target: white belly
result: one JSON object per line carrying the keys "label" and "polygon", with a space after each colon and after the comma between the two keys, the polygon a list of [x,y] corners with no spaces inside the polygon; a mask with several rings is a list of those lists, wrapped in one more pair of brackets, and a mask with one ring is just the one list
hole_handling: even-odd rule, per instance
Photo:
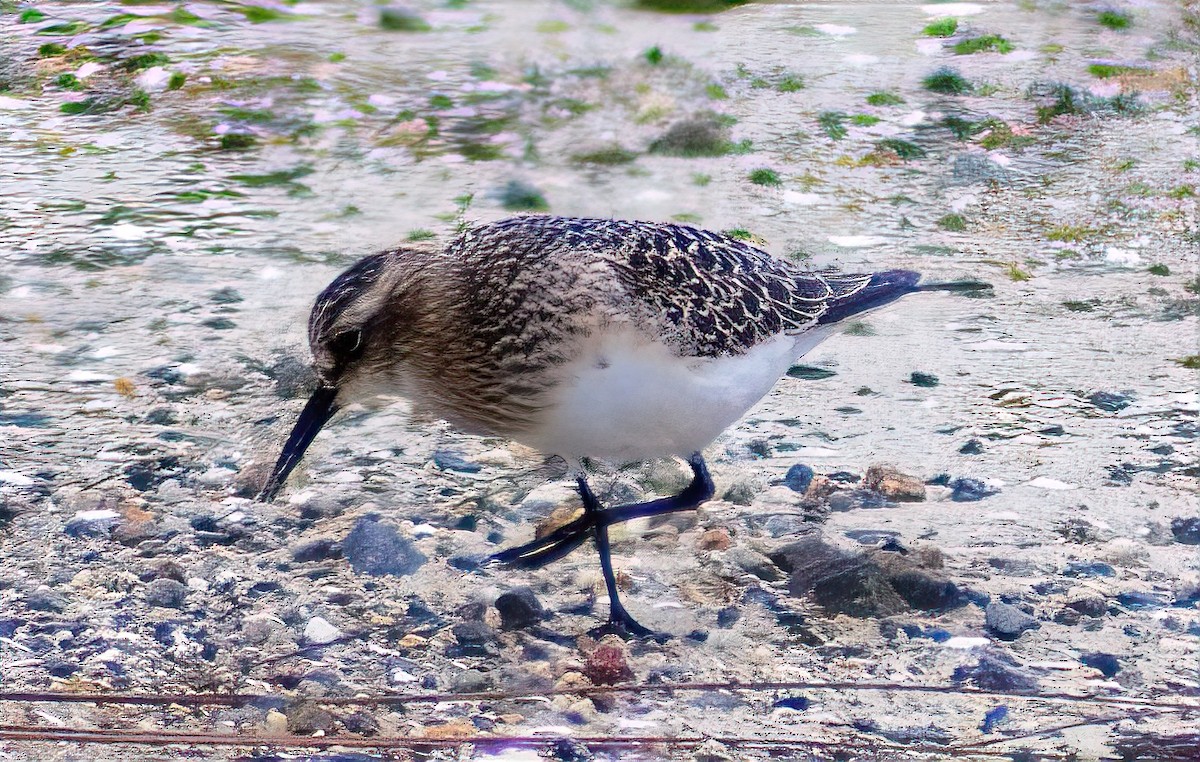
{"label": "white belly", "polygon": [[825,338],[831,331],[823,326],[794,337],[783,335],[759,345],[744,355],[706,359],[678,357],[667,347],[631,333],[608,337],[583,353],[580,359],[565,369],[564,381],[557,387],[555,401],[540,426],[521,441],[544,452],[572,459],[591,457],[620,463],[674,455],[685,457],[704,448],[766,394],[794,360]]}

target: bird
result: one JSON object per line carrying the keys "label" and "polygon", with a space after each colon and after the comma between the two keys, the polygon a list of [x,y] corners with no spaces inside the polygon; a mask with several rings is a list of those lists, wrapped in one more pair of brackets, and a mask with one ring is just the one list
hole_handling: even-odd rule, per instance
{"label": "bird", "polygon": [[[919,273],[901,269],[861,274],[807,271],[736,237],[681,224],[528,214],[465,228],[443,248],[398,247],[365,257],[347,269],[317,296],[308,321],[308,339],[318,384],[298,418],[258,499],[273,500],[319,430],[343,407],[384,394],[407,397],[415,411],[444,420],[462,432],[503,437],[565,460],[583,503],[584,513],[543,537],[492,555],[491,560],[519,568],[536,569],[563,557],[590,538],[596,546],[609,601],[609,618],[597,631],[642,638],[663,637],[635,620],[620,600],[610,550],[608,527],[632,519],[695,509],[715,493],[702,451],[768,392],[794,361],[830,335],[841,321],[922,290],[971,291],[989,287],[976,281],[921,284]],[[640,503],[603,507],[589,486],[584,459],[623,464],[666,457],[687,459],[693,479],[679,494]]]}

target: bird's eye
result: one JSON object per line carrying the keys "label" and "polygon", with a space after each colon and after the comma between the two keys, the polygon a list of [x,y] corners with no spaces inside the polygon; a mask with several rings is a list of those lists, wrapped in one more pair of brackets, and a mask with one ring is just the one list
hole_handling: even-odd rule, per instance
{"label": "bird's eye", "polygon": [[363,331],[355,329],[339,333],[330,339],[327,345],[331,354],[343,363],[355,360],[361,355],[365,347]]}

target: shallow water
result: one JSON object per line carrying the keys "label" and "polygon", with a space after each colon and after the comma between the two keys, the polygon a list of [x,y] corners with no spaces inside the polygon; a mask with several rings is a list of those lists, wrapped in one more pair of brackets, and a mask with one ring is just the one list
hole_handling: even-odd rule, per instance
{"label": "shallow water", "polygon": [[[852,269],[913,267],[937,279],[971,276],[996,284],[989,300],[926,295],[873,315],[803,360],[835,374],[816,380],[788,379],[710,452],[719,486],[749,484],[751,505],[714,504],[702,522],[741,528],[738,544],[765,551],[777,538],[753,532],[755,513],[794,509],[795,498],[766,487],[796,462],[857,473],[882,460],[927,480],[941,473],[988,480],[1002,491],[976,503],[929,502],[831,514],[825,533],[884,528],[938,546],[956,583],[1030,606],[1046,623],[1005,647],[1026,663],[1077,664],[1048,673],[1056,687],[1152,698],[1200,690],[1194,589],[1200,569],[1194,546],[1172,540],[1171,520],[1196,515],[1198,246],[1196,187],[1200,182],[1196,12],[1166,1],[1130,3],[1128,28],[1106,29],[1097,6],[1037,2],[973,4],[753,3],[717,14],[661,14],[598,1],[412,3],[425,31],[382,29],[378,7],[347,2],[128,4],[47,2],[0,9],[0,498],[13,514],[0,539],[16,574],[0,587],[6,617],[21,623],[0,653],[13,685],[45,686],[49,653],[21,667],[37,617],[27,600],[42,583],[68,597],[60,617],[94,618],[105,634],[139,606],[140,587],[98,595],[76,573],[119,576],[157,556],[176,559],[190,578],[278,579],[304,610],[350,626],[391,616],[406,596],[422,591],[447,626],[463,604],[522,580],[559,605],[596,583],[588,553],[536,575],[462,574],[444,559],[518,541],[532,518],[508,506],[540,481],[536,456],[408,420],[402,406],[339,421],[318,439],[287,502],[253,507],[230,495],[273,455],[304,393],[304,325],[312,298],[349,261],[379,248],[522,211],[679,221],[752,235],[774,253]],[[873,623],[806,612],[833,644],[860,649],[873,664],[803,653],[762,611],[705,645],[678,642],[640,665],[677,664],[700,676],[944,677],[953,661],[916,643],[880,643]],[[362,602],[349,608],[289,567],[289,547],[307,537],[346,535],[355,518],[374,509],[414,531],[431,559],[417,575],[371,589],[336,560],[327,572]],[[717,587],[737,599],[748,583],[690,545],[651,552],[642,540],[620,545],[618,562],[636,578],[630,606],[677,635],[709,626]],[[1086,631],[1050,622],[1051,601],[1079,586],[1061,575],[1068,561],[1110,562],[1117,578],[1082,583],[1105,597],[1154,594],[1173,605],[1124,610]],[[582,735],[620,730],[619,719],[646,711],[653,732],[754,733],[775,727],[759,713],[656,704],[603,713],[573,727]],[[75,512],[109,505],[148,512],[165,530],[148,546],[62,534]],[[654,152],[673,123],[712,112],[725,135],[716,156],[678,157]],[[161,646],[147,638],[123,688],[198,687],[184,660],[150,672]],[[195,517],[236,515],[261,538],[217,552],[194,539]],[[227,689],[274,674],[242,665],[236,626],[222,643],[215,683]],[[377,689],[388,680],[351,648],[325,657],[348,683]],[[1105,685],[1077,667],[1079,651],[1108,651],[1137,666]],[[974,85],[962,96],[930,92],[922,79],[948,65]],[[227,604],[232,621],[277,614],[281,601],[255,596]],[[348,505],[346,516],[295,522],[296,507],[332,496]],[[1113,749],[1113,734],[1081,729],[1058,741],[1091,754]],[[434,450],[452,450],[487,464],[471,475],[431,466]],[[951,47],[981,33],[1002,35],[1012,50],[956,55]],[[933,620],[964,635],[980,632],[983,614],[974,607]],[[926,24],[956,14],[960,29],[948,41],[922,34]],[[1064,526],[1098,525],[1092,545],[1063,541]],[[1030,576],[996,574],[992,558],[1028,560]],[[467,506],[481,508],[478,532],[450,531]],[[969,738],[977,723],[942,719],[952,738]],[[219,597],[195,587],[192,604],[201,612]],[[582,633],[591,618],[573,615],[559,629]],[[935,387],[910,383],[914,370],[938,377]],[[953,714],[947,706],[913,702],[914,711]],[[407,655],[436,673],[443,657]],[[648,490],[653,479],[640,472],[627,487]],[[1196,729],[1169,716],[1162,727]],[[498,663],[519,660],[512,643]]]}

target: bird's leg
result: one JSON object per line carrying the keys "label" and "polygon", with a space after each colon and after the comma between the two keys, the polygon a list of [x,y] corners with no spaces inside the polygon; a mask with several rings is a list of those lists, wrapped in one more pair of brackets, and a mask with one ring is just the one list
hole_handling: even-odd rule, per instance
{"label": "bird's leg", "polygon": [[585,510],[583,515],[545,535],[528,543],[494,554],[490,560],[524,568],[539,568],[564,557],[584,542],[599,524],[606,526],[628,520],[694,509],[714,495],[714,487],[702,456],[698,452],[690,458],[694,479],[679,495],[645,502],[614,507],[606,510],[602,509],[583,476],[577,477],[577,485]]}
{"label": "bird's leg", "polygon": [[606,523],[617,523],[637,518],[654,516],[696,509],[702,503],[713,497],[715,488],[702,455],[698,452],[692,455],[689,461],[693,471],[693,480],[684,490],[675,496],[639,503],[610,508],[604,512]]}
{"label": "bird's leg", "polygon": [[577,479],[577,487],[584,506],[584,514],[548,534],[529,543],[495,554],[491,559],[523,568],[537,568],[564,557],[584,542],[590,534],[594,537],[610,602],[610,614],[606,624],[592,631],[596,634],[614,632],[618,634],[661,639],[662,635],[638,623],[628,612],[620,601],[615,574],[612,565],[608,528],[612,524],[638,518],[660,515],[694,509],[713,496],[715,489],[701,454],[696,452],[689,461],[693,471],[693,480],[682,492],[674,496],[641,503],[619,506],[604,510],[582,474]]}

